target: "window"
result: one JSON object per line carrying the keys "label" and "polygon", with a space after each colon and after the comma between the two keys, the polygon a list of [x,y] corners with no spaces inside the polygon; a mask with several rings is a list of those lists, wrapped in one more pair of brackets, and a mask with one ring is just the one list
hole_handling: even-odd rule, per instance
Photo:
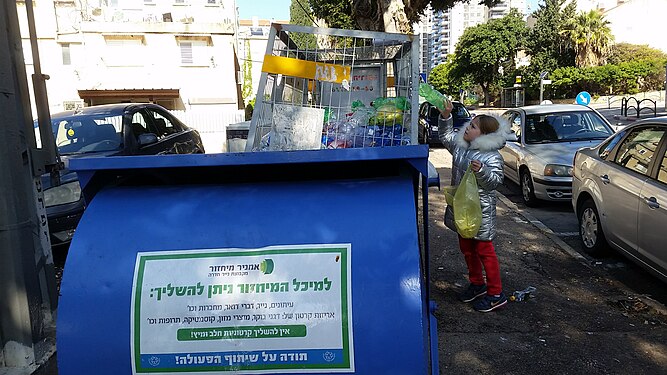
{"label": "window", "polygon": [[649,166],[657,149],[659,143],[665,132],[666,131],[656,128],[651,127],[636,130],[627,137],[620,146],[615,159],[615,163],[647,176]]}
{"label": "window", "polygon": [[64,43],[61,45],[62,55],[62,61],[63,65],[71,65],[71,59],[70,44],[68,43]]}
{"label": "window", "polygon": [[134,136],[137,140],[140,134],[150,133],[148,125],[145,116],[143,112],[137,112],[133,114],[131,126],[131,131]]}
{"label": "window", "polygon": [[180,59],[181,65],[190,66],[209,66],[211,63],[211,55],[209,39],[207,38],[177,38],[180,50]]}
{"label": "window", "polygon": [[622,131],[614,137],[609,140],[599,148],[599,154],[601,158],[606,160],[609,155],[614,148],[618,143],[625,135],[627,131]]}
{"label": "window", "polygon": [[104,37],[107,47],[105,61],[108,66],[143,66],[144,56],[144,43],[143,36],[124,36],[108,35]]}
{"label": "window", "polygon": [[663,158],[660,165],[657,178],[659,182],[667,183],[667,152],[663,157]]}
{"label": "window", "polygon": [[148,112],[153,119],[156,135],[160,138],[166,137],[166,136],[180,132],[182,129],[176,124],[172,123],[170,119],[157,112],[158,111],[148,110]]}

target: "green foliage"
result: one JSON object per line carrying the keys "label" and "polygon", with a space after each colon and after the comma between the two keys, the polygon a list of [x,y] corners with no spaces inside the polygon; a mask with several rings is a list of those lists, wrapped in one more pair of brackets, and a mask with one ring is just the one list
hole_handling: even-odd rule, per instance
{"label": "green foliage", "polygon": [[466,77],[468,76],[459,77],[452,73],[456,68],[454,60],[454,55],[449,55],[444,63],[438,65],[431,70],[427,81],[436,89],[442,93],[455,97],[458,97],[460,89],[466,89],[472,86],[474,84]]}
{"label": "green foliage", "polygon": [[552,86],[556,97],[564,98],[573,97],[580,91],[587,91],[593,95],[628,94],[633,94],[642,91],[662,90],[665,78],[665,66],[666,60],[654,59],[652,60],[640,60],[621,63],[617,65],[609,64],[603,66],[582,68],[572,67],[564,67],[555,70],[552,75]]}
{"label": "green foliage", "polygon": [[313,12],[313,15],[326,21],[328,27],[344,29],[359,29],[358,25],[353,16],[352,0],[298,0],[304,3],[308,3]]}
{"label": "green foliage", "polygon": [[[336,28],[385,31],[384,19],[383,14],[390,11],[389,6],[394,0],[298,0],[303,3],[308,1],[315,16],[325,20],[328,26]],[[395,12],[390,16],[393,20],[402,25],[398,29],[407,32],[411,30],[411,24],[419,21],[419,17],[429,5],[435,10],[444,10],[449,9],[458,3],[468,3],[472,0],[415,0],[407,1],[403,0],[405,7],[402,12]],[[496,5],[500,0],[473,0],[490,7]]]}
{"label": "green foliage", "polygon": [[[307,0],[292,0],[290,7],[290,23],[293,24],[305,26],[313,26],[313,22],[311,18],[313,14],[309,7]],[[311,49],[316,48],[317,44],[316,37],[311,34],[295,33],[289,37],[302,49]]]}
{"label": "green foliage", "polygon": [[250,48],[250,44],[249,40],[245,40],[245,47],[246,53],[242,68],[243,70],[242,95],[245,102],[253,95],[252,88],[252,60]]}
{"label": "green foliage", "polygon": [[254,105],[249,103],[250,104],[247,104],[244,110],[244,112],[245,120],[247,121],[252,119],[252,117],[254,109]]}
{"label": "green foliage", "polygon": [[579,67],[601,66],[605,64],[607,55],[609,54],[611,46],[613,42],[613,36],[609,24],[602,13],[596,10],[592,10],[588,12],[582,12],[567,21],[560,33],[567,37],[576,52],[575,64]]}
{"label": "green foliage", "polygon": [[650,47],[647,45],[638,45],[626,43],[618,43],[612,47],[610,56],[608,58],[608,63],[615,64],[640,60],[667,60],[667,54],[657,49]]}
{"label": "green foliage", "polygon": [[563,0],[545,0],[532,15],[537,20],[530,32],[526,45],[528,54],[531,56],[530,65],[521,69],[520,73],[523,78],[523,84],[526,89],[526,97],[539,97],[539,77],[542,72],[550,73],[559,67],[574,66],[575,62],[575,53],[568,41],[560,32],[564,27],[566,20],[573,18],[576,11],[576,3]]}
{"label": "green foliage", "polygon": [[498,71],[502,67],[505,72],[512,66],[518,49],[524,46],[528,30],[520,15],[513,9],[509,14],[501,19],[494,20],[466,29],[456,45],[456,54],[454,60],[455,65],[451,73],[456,79],[462,80],[466,78],[481,86],[485,96],[485,104],[489,105],[491,92],[498,88],[501,82],[502,74]]}

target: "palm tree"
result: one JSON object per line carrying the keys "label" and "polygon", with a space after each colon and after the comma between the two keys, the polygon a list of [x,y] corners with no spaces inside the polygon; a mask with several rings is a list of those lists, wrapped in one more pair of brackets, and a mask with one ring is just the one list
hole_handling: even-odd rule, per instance
{"label": "palm tree", "polygon": [[575,62],[577,67],[587,67],[604,65],[606,61],[606,56],[610,51],[614,38],[609,27],[610,22],[606,20],[600,11],[592,10],[588,12],[581,12],[575,17],[567,21],[563,29],[560,33],[568,38],[575,50],[576,54]]}

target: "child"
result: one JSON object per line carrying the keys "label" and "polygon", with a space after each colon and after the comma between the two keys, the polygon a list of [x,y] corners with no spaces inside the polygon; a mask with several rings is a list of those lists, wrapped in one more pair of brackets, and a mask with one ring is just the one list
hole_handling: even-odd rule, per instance
{"label": "child", "polygon": [[[502,121],[503,125],[494,117],[486,115],[477,115],[466,127],[454,132],[451,114],[452,104],[448,103],[439,120],[439,138],[452,155],[453,159],[451,185],[458,185],[469,164],[477,179],[482,212],[482,221],[480,229],[474,239],[464,239],[459,234],[459,243],[468,268],[470,285],[458,298],[463,302],[471,302],[479,297],[485,296],[472,304],[474,309],[481,312],[490,312],[506,304],[508,300],[502,290],[498,259],[492,242],[496,232],[496,187],[503,182],[503,159],[498,150],[504,146],[508,129],[506,122]],[[453,206],[446,207],[445,222],[448,228],[455,230]],[[486,272],[486,284],[485,282],[482,269]]]}

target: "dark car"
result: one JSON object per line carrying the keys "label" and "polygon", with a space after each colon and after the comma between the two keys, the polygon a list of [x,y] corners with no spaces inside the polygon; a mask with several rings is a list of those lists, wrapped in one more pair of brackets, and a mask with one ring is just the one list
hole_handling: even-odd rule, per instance
{"label": "dark car", "polygon": [[[428,102],[425,102],[420,105],[419,118],[418,139],[420,144],[439,144],[440,142],[438,136],[438,117],[440,113],[437,108]],[[453,118],[455,130],[466,126],[472,120],[473,116],[460,101],[452,101],[453,107],[451,114]]]}
{"label": "dark car", "polygon": [[205,153],[198,131],[189,128],[161,106],[153,104],[129,104],[125,103],[87,107],[80,110],[59,113],[51,115],[54,137],[65,168],[60,171],[60,180],[58,185],[52,186],[52,180],[48,174],[41,176],[52,244],[57,245],[69,242],[85,208],[77,175],[68,169],[70,159],[93,156],[109,156]]}

